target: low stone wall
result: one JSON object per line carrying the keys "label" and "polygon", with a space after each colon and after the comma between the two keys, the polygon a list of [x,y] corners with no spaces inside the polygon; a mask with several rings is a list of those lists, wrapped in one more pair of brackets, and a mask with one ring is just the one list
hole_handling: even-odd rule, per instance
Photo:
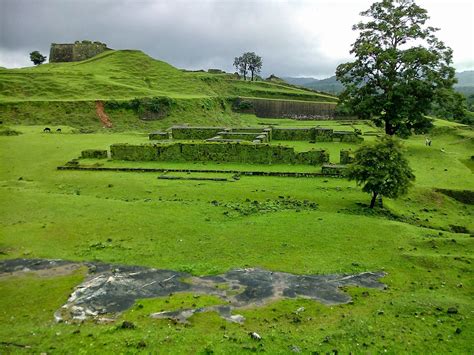
{"label": "low stone wall", "polygon": [[331,141],[333,140],[333,130],[331,129],[317,127],[305,128],[284,128],[274,127],[272,130],[272,139],[276,140],[297,141],[316,141],[320,142]]}
{"label": "low stone wall", "polygon": [[86,159],[104,159],[108,157],[108,151],[106,150],[89,149],[81,152],[81,158]]}
{"label": "low stone wall", "polygon": [[350,150],[341,150],[340,153],[340,164],[349,164],[353,162],[354,160],[354,153]]}
{"label": "low stone wall", "polygon": [[355,133],[356,132],[344,131],[334,131],[333,134],[333,140],[343,142],[358,142],[363,141],[363,138]]}
{"label": "low stone wall", "polygon": [[174,126],[170,128],[173,139],[186,140],[203,140],[211,138],[215,136],[220,132],[226,129],[223,127],[196,127],[178,126]]}
{"label": "low stone wall", "polygon": [[323,175],[336,176],[343,176],[347,173],[346,172],[347,167],[344,165],[340,165],[324,164],[321,171]]}
{"label": "low stone wall", "polygon": [[165,140],[169,139],[169,134],[170,133],[161,131],[157,131],[149,134],[149,139],[152,140]]}
{"label": "low stone wall", "polygon": [[266,133],[260,132],[242,132],[226,131],[222,131],[224,132],[219,132],[218,135],[219,136],[223,139],[234,139],[238,140],[249,141],[251,142],[259,138],[260,142],[267,142],[269,141],[268,136]]}
{"label": "low stone wall", "polygon": [[257,136],[266,135],[268,139],[263,139],[263,137],[258,138],[262,142],[274,140],[328,142],[335,140],[343,142],[358,142],[364,140],[356,132],[348,131],[333,131],[333,129],[320,127],[308,127],[304,128],[294,127],[268,127],[264,128],[254,127],[234,128],[212,127],[200,127],[174,126],[170,128],[173,139],[184,140],[207,140],[216,141],[217,139],[224,140],[232,139],[252,141],[256,140]]}
{"label": "low stone wall", "polygon": [[135,145],[123,144],[115,144],[110,147],[112,159],[118,160],[139,161],[201,161],[232,162],[256,164],[302,164],[317,165],[325,163],[329,161],[329,154],[324,150],[313,150],[306,152],[295,152],[292,147],[278,146],[274,146],[266,144],[255,144],[244,142],[240,143],[171,143]]}

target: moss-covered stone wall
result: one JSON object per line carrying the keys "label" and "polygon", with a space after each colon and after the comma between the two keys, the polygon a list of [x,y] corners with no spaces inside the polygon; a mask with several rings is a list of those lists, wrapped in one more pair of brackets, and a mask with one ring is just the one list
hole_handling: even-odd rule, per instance
{"label": "moss-covered stone wall", "polygon": [[305,128],[282,128],[274,127],[272,130],[272,139],[276,140],[297,141],[333,141],[333,130],[324,128],[317,127]]}
{"label": "moss-covered stone wall", "polygon": [[152,140],[165,140],[169,139],[169,133],[167,132],[160,131],[156,131],[149,134],[149,139]]}
{"label": "moss-covered stone wall", "polygon": [[349,164],[353,162],[354,160],[354,153],[350,150],[341,150],[340,153],[340,164]]}
{"label": "moss-covered stone wall", "polygon": [[247,141],[253,141],[260,138],[257,137],[260,137],[261,142],[268,142],[268,135],[267,133],[259,132],[258,133],[254,132],[242,132],[226,131],[222,131],[224,132],[219,132],[218,135],[224,139],[235,139]]}
{"label": "moss-covered stone wall", "polygon": [[49,62],[71,62],[80,61],[91,58],[109,49],[106,44],[100,42],[82,41],[83,42],[77,41],[75,43],[61,44],[52,43],[50,50]]}
{"label": "moss-covered stone wall", "polygon": [[343,142],[358,142],[363,141],[363,138],[355,132],[345,131],[334,131],[333,134],[333,140]]}
{"label": "moss-covered stone wall", "polygon": [[226,129],[223,127],[196,127],[178,126],[174,126],[170,128],[173,139],[184,140],[203,140],[211,138],[215,136],[220,132]]}
{"label": "moss-covered stone wall", "polygon": [[107,150],[89,149],[81,152],[81,158],[86,159],[104,159],[108,157],[108,152]]}
{"label": "moss-covered stone wall", "polygon": [[252,141],[261,135],[267,136],[267,139],[261,139],[262,143],[273,140],[294,141],[304,141],[327,142],[335,140],[339,140],[343,142],[356,142],[364,140],[354,132],[346,131],[333,131],[332,129],[320,127],[295,128],[287,127],[270,127],[266,128],[252,127],[236,128],[206,127],[174,126],[170,128],[173,139],[184,140],[204,140],[213,138],[219,135],[221,139],[235,139]]}
{"label": "moss-covered stone wall", "polygon": [[295,152],[292,147],[278,146],[274,146],[266,144],[255,144],[244,142],[242,143],[169,143],[136,145],[122,144],[115,144],[110,147],[112,159],[118,160],[139,161],[205,161],[228,162],[263,164],[301,164],[318,165],[329,161],[329,154],[324,150],[313,150],[306,152]]}

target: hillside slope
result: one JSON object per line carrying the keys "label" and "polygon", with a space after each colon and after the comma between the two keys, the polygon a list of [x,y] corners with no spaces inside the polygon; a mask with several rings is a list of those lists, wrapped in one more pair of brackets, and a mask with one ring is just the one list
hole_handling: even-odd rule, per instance
{"label": "hillside slope", "polygon": [[287,99],[324,102],[335,102],[335,98],[328,95],[322,95],[278,83],[264,82],[245,82],[234,79],[230,74],[216,74],[184,72],[166,63],[152,58],[140,51],[132,50],[122,50],[118,51],[108,51],[88,60],[68,63],[51,63],[33,67],[18,69],[0,69],[0,102],[39,101],[82,101],[115,99],[124,100],[139,97],[165,96],[178,99],[236,96]]}

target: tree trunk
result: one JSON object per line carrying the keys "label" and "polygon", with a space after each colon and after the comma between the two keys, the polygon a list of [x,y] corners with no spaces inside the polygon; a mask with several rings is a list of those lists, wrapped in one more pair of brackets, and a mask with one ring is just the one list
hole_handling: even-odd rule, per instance
{"label": "tree trunk", "polygon": [[254,71],[251,71],[251,81],[255,80],[254,79]]}
{"label": "tree trunk", "polygon": [[371,210],[373,208],[374,208],[376,200],[378,194],[375,192],[374,191],[372,197],[370,205]]}

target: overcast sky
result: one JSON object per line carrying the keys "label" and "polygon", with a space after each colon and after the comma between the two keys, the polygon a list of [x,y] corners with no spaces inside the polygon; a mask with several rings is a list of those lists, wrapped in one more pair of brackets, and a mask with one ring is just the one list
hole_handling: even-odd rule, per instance
{"label": "overcast sky", "polygon": [[[0,0],[0,66],[9,67],[31,66],[28,53],[36,49],[48,56],[50,43],[68,43],[83,39],[103,41],[113,49],[137,49],[180,68],[196,69],[219,68],[232,71],[233,58],[246,51],[254,51],[263,57],[263,72],[265,76],[273,73],[279,76],[310,76],[321,78],[333,75],[338,64],[350,60],[349,50],[357,35],[350,28],[361,19],[359,13],[367,9],[373,0],[212,0]],[[458,71],[474,69],[474,0],[418,0],[417,3],[426,9],[431,17],[430,24],[441,29],[437,35],[454,50],[454,65]]]}

